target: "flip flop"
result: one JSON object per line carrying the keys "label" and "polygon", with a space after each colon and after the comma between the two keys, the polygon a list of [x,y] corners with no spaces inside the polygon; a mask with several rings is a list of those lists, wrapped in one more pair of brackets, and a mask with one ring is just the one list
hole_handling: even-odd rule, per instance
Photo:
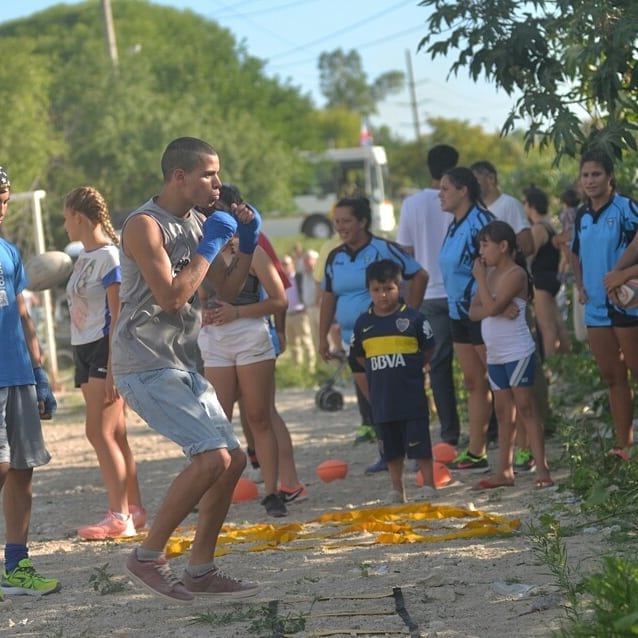
{"label": "flip flop", "polygon": [[534,485],[536,489],[543,489],[552,487],[556,484],[555,483],[551,478],[542,478],[534,481]]}
{"label": "flip flop", "polygon": [[505,487],[514,487],[514,482],[499,482],[493,481],[489,479],[482,479],[470,489],[474,491],[480,491],[493,489]]}

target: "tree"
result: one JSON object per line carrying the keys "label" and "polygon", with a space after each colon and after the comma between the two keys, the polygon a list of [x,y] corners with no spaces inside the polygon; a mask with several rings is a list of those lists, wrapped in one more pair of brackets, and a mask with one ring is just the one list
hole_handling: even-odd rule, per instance
{"label": "tree", "polygon": [[418,45],[434,59],[456,49],[458,55],[449,72],[456,74],[465,67],[474,81],[483,76],[511,95],[520,93],[502,129],[503,134],[512,131],[517,121],[526,120],[525,147],[553,145],[558,162],[562,155],[574,156],[588,144],[599,145],[618,158],[627,150],[636,150],[635,134],[638,127],[638,1],[629,0],[422,0],[419,5],[434,9],[427,20],[429,33]]}
{"label": "tree", "polygon": [[318,64],[320,75],[320,90],[327,100],[327,108],[344,108],[356,112],[365,117],[377,112],[377,104],[382,101],[389,95],[402,89],[405,82],[404,72],[396,71],[386,72],[378,77],[369,85],[359,53],[355,50],[345,53],[341,48],[329,53],[324,52],[320,55]]}

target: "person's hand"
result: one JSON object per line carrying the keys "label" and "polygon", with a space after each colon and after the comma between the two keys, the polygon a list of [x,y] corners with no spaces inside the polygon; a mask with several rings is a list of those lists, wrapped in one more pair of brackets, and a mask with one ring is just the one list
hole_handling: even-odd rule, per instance
{"label": "person's hand", "polygon": [[109,367],[105,381],[105,403],[110,404],[118,400],[120,396],[116,386],[115,385],[112,372]]}
{"label": "person's hand", "polygon": [[627,279],[625,275],[620,271],[613,270],[604,275],[604,283],[606,291],[608,295],[615,289],[619,287],[625,283]]}
{"label": "person's hand", "polygon": [[41,419],[46,420],[51,419],[57,408],[57,402],[52,392],[46,372],[42,367],[37,367],[33,369],[35,380],[39,414]]}
{"label": "person's hand", "polygon": [[278,335],[280,354],[284,353],[287,347],[287,343],[286,336],[285,332],[278,332],[277,335]]}
{"label": "person's hand", "polygon": [[520,311],[519,307],[513,302],[510,302],[501,314],[505,317],[511,320],[515,319],[519,315]]}
{"label": "person's hand", "polygon": [[237,319],[238,309],[237,307],[226,302],[219,300],[216,307],[211,310],[211,320],[212,325],[219,326],[228,324]]}
{"label": "person's hand", "polygon": [[237,222],[233,215],[219,211],[209,216],[205,221],[202,228],[203,236],[197,249],[196,252],[202,256],[211,264],[223,247],[233,236],[237,231]]}
{"label": "person's hand", "polygon": [[239,251],[245,254],[252,255],[257,247],[261,225],[261,218],[257,210],[244,204],[235,206],[234,213],[238,222],[237,231],[239,242]]}
{"label": "person's hand", "polygon": [[481,257],[477,257],[474,261],[472,272],[474,278],[478,280],[482,278],[486,274],[487,268]]}
{"label": "person's hand", "polygon": [[578,287],[578,299],[580,304],[583,305],[587,303],[588,301],[588,295],[586,290],[582,284]]}

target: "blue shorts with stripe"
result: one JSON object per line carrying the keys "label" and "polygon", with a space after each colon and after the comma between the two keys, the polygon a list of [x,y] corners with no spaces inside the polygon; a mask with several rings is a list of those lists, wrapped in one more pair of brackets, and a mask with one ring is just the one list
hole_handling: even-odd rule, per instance
{"label": "blue shorts with stripe", "polygon": [[488,363],[487,367],[490,386],[493,391],[502,390],[519,387],[528,387],[534,385],[536,352],[533,352],[522,359],[502,364],[492,364]]}

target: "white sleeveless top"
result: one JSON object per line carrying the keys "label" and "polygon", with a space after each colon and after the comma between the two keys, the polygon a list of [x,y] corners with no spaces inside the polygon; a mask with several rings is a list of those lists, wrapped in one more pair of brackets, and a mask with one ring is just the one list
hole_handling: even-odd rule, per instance
{"label": "white sleeveless top", "polygon": [[519,313],[515,319],[509,319],[501,315],[487,317],[481,320],[481,333],[486,346],[488,364],[502,364],[520,360],[532,354],[535,349],[535,344],[527,323],[526,316],[527,301],[516,296],[513,300],[519,309]]}

